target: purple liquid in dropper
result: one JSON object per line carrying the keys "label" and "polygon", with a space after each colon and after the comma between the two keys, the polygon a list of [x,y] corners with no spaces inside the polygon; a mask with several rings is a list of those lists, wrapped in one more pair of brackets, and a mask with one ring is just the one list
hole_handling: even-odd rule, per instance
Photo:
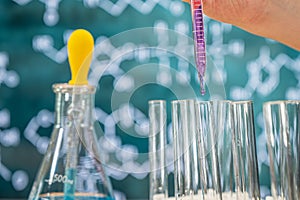
{"label": "purple liquid in dropper", "polygon": [[194,42],[195,54],[196,68],[197,66],[198,75],[200,80],[200,84],[201,94],[205,96],[205,86],[204,79],[206,68],[206,51],[204,33],[203,13],[202,8],[202,4],[201,0],[191,0],[192,15],[193,25]]}

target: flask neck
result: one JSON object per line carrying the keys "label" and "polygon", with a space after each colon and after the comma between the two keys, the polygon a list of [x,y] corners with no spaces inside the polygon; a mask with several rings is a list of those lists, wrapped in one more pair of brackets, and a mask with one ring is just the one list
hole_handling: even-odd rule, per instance
{"label": "flask neck", "polygon": [[80,123],[81,127],[83,125],[89,126],[93,124],[94,120],[93,111],[94,107],[94,103],[95,87],[87,85],[80,85],[58,84],[53,84],[53,90],[56,95],[55,108],[55,126],[63,126],[70,122],[72,123],[77,122],[75,123]]}

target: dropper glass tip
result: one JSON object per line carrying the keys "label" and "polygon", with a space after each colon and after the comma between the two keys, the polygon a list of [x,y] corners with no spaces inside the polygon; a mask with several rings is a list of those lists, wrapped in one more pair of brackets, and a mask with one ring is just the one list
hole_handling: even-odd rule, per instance
{"label": "dropper glass tip", "polygon": [[204,79],[201,75],[200,78],[200,92],[203,97],[206,93]]}
{"label": "dropper glass tip", "polygon": [[203,88],[202,87],[200,91],[202,96],[204,96],[206,94],[206,90]]}

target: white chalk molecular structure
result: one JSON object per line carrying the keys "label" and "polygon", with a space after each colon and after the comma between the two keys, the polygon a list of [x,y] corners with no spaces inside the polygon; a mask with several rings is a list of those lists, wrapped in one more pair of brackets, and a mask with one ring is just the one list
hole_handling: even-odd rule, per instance
{"label": "white chalk molecular structure", "polygon": [[29,181],[29,179],[28,175],[25,171],[21,170],[17,170],[13,172],[5,166],[5,162],[2,158],[2,154],[1,147],[13,147],[11,148],[18,146],[20,142],[20,133],[19,129],[14,127],[9,129],[6,127],[9,127],[10,123],[10,113],[8,109],[4,109],[0,110],[0,175],[5,181],[10,182],[11,182],[13,187],[16,191],[20,191],[24,189],[27,185]]}
{"label": "white chalk molecular structure", "polygon": [[[52,37],[48,35],[35,35],[32,42],[32,46],[35,51],[43,53],[44,55],[58,63],[62,63],[66,61],[67,57],[67,47],[65,46],[58,50],[54,48],[54,41]],[[69,35],[69,31],[67,31],[66,30],[65,35]],[[65,38],[65,43],[67,43],[66,39]]]}
{"label": "white chalk molecular structure", "polygon": [[[130,6],[140,13],[144,15],[151,13],[158,5],[165,9],[169,10],[174,16],[182,15],[184,8],[183,10],[183,5],[180,1],[166,0],[162,1],[156,0],[145,0],[147,1],[139,0],[118,0],[117,2],[113,2],[110,0],[83,0],[83,5],[88,8],[99,8],[112,15],[113,16],[118,16],[122,14],[126,10],[128,6]],[[53,26],[57,24],[59,20],[59,15],[58,8],[59,10],[59,5],[62,0],[40,0],[45,6],[45,12],[43,17],[44,23],[48,26]],[[11,0],[17,3],[21,6],[25,6],[33,0]]]}
{"label": "white chalk molecular structure", "polygon": [[[19,144],[20,140],[20,134],[18,129],[16,128],[7,129],[10,125],[10,112],[9,110],[4,108],[4,109],[0,110],[0,144],[7,147],[12,146],[16,146]],[[7,53],[5,52],[0,52],[0,85],[5,84],[7,87],[12,88],[16,87],[19,84],[20,80],[19,76],[15,71],[11,70],[7,70],[7,66],[9,65],[9,57]]]}
{"label": "white chalk molecular structure", "polygon": [[7,70],[7,66],[9,65],[9,58],[7,53],[5,52],[0,52],[0,85],[5,84],[7,87],[12,88],[16,87],[19,84],[20,80],[19,76],[15,71],[11,70]]}
{"label": "white chalk molecular structure", "polygon": [[270,48],[266,46],[260,47],[260,53],[257,59],[250,61],[247,65],[248,81],[244,87],[234,86],[231,88],[230,95],[233,99],[250,99],[253,94],[256,93],[265,98],[276,90],[279,84],[280,80],[280,71],[285,67],[293,73],[295,78],[298,82],[298,86],[292,86],[287,90],[285,95],[287,99],[299,99],[300,97],[299,90],[300,92],[300,55],[295,59],[290,58],[288,55],[282,53],[278,55],[272,60],[270,53]]}
{"label": "white chalk molecular structure", "polygon": [[[28,175],[25,171],[21,170],[12,171],[5,166],[5,162],[2,158],[2,154],[1,147],[15,147],[19,145],[20,141],[20,133],[19,129],[15,127],[9,128],[10,124],[10,118],[11,120],[10,111],[5,108],[0,110],[0,176],[6,181],[11,183],[13,187],[16,191],[20,191],[24,189],[28,185],[29,179]],[[0,52],[0,85],[4,84],[5,85],[10,88],[14,88],[18,85],[20,80],[19,75],[15,71],[11,70],[7,70],[7,66],[9,65],[9,55],[5,52]]]}
{"label": "white chalk molecular structure", "polygon": [[[45,10],[43,18],[44,22],[47,26],[53,26],[57,24],[59,20],[59,15],[58,11],[59,7],[59,4],[61,0],[41,0],[39,1],[45,4]],[[13,1],[20,5],[20,6],[24,6],[31,2],[33,0],[11,0]]]}

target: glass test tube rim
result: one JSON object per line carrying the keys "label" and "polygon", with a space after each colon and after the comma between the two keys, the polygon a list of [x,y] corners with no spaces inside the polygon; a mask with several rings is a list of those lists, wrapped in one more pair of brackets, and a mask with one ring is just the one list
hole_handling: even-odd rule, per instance
{"label": "glass test tube rim", "polygon": [[167,102],[164,100],[150,100],[149,99],[148,104],[160,104],[161,103],[165,104]]}
{"label": "glass test tube rim", "polygon": [[212,103],[214,105],[222,105],[220,104],[236,107],[246,106],[250,106],[252,107],[254,102],[252,101],[254,100],[213,100]]}
{"label": "glass test tube rim", "polygon": [[230,100],[229,99],[230,103],[235,104],[253,104],[253,100]]}
{"label": "glass test tube rim", "polygon": [[271,106],[283,104],[299,104],[300,102],[300,100],[276,100],[272,101],[268,101],[263,104],[264,107],[269,106]]}
{"label": "glass test tube rim", "polygon": [[219,103],[217,102],[223,103],[238,104],[252,104],[253,102],[253,100],[212,100],[212,102],[216,102]]}
{"label": "glass test tube rim", "polygon": [[194,102],[197,100],[193,99],[184,99],[180,100],[175,100],[171,101],[171,103],[172,105],[179,104],[187,102]]}
{"label": "glass test tube rim", "polygon": [[[183,99],[181,100],[174,100],[170,103],[175,104],[185,102],[193,101],[197,104],[202,103],[208,103],[212,102],[213,103],[221,103],[238,104],[253,104],[253,100],[205,100],[189,99]],[[300,100],[299,101],[300,103]]]}

